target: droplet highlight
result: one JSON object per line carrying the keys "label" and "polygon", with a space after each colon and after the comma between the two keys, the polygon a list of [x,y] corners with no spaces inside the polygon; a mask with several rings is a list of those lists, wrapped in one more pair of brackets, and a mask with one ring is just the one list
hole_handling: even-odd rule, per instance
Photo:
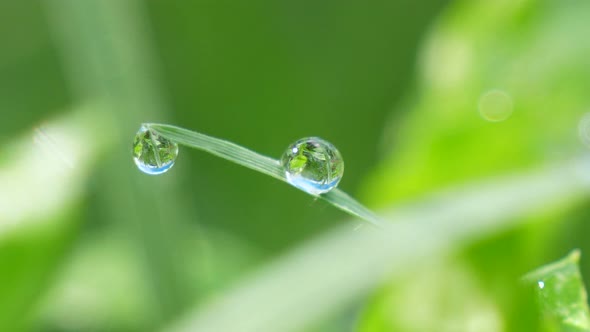
{"label": "droplet highlight", "polygon": [[344,168],[344,163],[340,152],[330,143],[318,137],[307,137],[299,140],[289,146],[281,159],[281,163],[285,170],[285,174],[288,182],[297,187],[311,194],[317,195],[328,192],[336,187],[343,176]]}
{"label": "droplet highlight", "polygon": [[163,137],[151,130],[146,126],[142,126],[136,135],[133,144],[133,160],[140,171],[150,175],[158,175],[164,173],[170,169],[174,164],[179,152],[178,144]]}

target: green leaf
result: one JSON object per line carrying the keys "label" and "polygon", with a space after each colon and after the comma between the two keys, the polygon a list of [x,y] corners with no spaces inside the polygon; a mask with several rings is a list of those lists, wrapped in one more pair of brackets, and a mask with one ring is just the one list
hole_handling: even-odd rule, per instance
{"label": "green leaf", "polygon": [[30,322],[32,310],[51,282],[58,266],[76,234],[84,183],[94,161],[110,141],[108,137],[97,141],[106,126],[100,112],[92,108],[83,112],[70,113],[67,118],[51,122],[34,130],[32,135],[11,143],[1,152],[6,159],[0,166],[0,250],[0,331],[17,331],[27,328]]}
{"label": "green leaf", "polygon": [[559,331],[590,331],[590,312],[587,300],[587,294],[579,268],[580,250],[575,250],[566,257],[554,263],[542,267],[528,274],[524,278],[525,281],[534,285],[542,312],[547,316],[549,322],[557,325]]}
{"label": "green leaf", "polygon": [[290,165],[291,169],[298,169],[302,167],[307,163],[308,159],[303,155],[298,155],[291,160]]}
{"label": "green leaf", "polygon": [[[270,158],[231,142],[186,129],[170,125],[149,123],[145,125],[155,132],[164,137],[183,145],[208,152],[222,158],[272,177],[282,181],[287,182],[283,169],[278,160]],[[358,202],[344,192],[336,188],[328,193],[313,196],[318,197],[330,203],[336,207],[354,216],[358,217],[375,225],[380,226],[386,225],[375,214]]]}

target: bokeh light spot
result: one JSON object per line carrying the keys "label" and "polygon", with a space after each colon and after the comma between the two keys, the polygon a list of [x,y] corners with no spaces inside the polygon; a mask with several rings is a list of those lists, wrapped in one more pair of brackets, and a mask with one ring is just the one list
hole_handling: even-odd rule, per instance
{"label": "bokeh light spot", "polygon": [[510,95],[504,91],[495,89],[486,92],[480,97],[478,105],[479,112],[483,119],[493,122],[498,122],[506,120],[511,116],[514,107],[512,99]]}

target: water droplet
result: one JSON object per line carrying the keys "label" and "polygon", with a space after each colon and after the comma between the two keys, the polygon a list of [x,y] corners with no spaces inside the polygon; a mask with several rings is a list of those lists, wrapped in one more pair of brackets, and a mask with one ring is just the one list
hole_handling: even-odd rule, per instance
{"label": "water droplet", "polygon": [[513,111],[513,102],[511,96],[503,90],[490,90],[482,95],[479,100],[479,110],[480,114],[486,121],[497,122],[503,121],[509,118]]}
{"label": "water droplet", "polygon": [[162,137],[145,126],[142,126],[136,135],[133,144],[133,158],[135,163],[139,169],[146,174],[155,175],[161,174],[167,171],[173,166],[178,154],[178,145],[174,142]]}
{"label": "water droplet", "polygon": [[544,289],[545,285],[544,281],[538,281],[538,285],[539,289]]}
{"label": "water droplet", "polygon": [[315,195],[328,192],[337,186],[344,172],[344,163],[340,152],[330,143],[320,138],[314,137],[309,137],[298,140],[289,147],[281,158],[281,163],[285,170],[288,182],[297,187],[307,192]]}

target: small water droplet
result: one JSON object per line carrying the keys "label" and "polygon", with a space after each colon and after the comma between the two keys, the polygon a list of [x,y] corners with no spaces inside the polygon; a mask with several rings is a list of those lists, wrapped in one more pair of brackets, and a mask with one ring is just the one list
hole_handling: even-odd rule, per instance
{"label": "small water droplet", "polygon": [[330,143],[318,137],[310,137],[301,139],[290,145],[281,158],[281,163],[285,170],[286,177],[289,183],[307,192],[315,195],[328,192],[337,186],[344,172],[344,163],[340,152]]}
{"label": "small water droplet", "polygon": [[539,289],[544,289],[545,285],[544,281],[538,281],[538,285]]}
{"label": "small water droplet", "polygon": [[154,175],[162,174],[167,171],[173,166],[178,154],[178,145],[174,142],[162,137],[145,126],[142,125],[135,137],[133,144],[133,159],[139,170],[147,174]]}

